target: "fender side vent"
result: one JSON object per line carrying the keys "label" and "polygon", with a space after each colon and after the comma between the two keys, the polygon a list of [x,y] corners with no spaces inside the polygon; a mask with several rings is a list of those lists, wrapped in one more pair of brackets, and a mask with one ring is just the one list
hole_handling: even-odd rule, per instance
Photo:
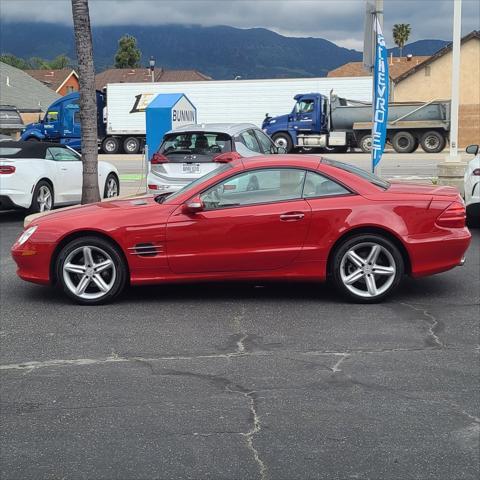
{"label": "fender side vent", "polygon": [[151,243],[140,243],[128,248],[130,254],[139,256],[144,257],[151,257],[163,253],[163,246],[155,245]]}

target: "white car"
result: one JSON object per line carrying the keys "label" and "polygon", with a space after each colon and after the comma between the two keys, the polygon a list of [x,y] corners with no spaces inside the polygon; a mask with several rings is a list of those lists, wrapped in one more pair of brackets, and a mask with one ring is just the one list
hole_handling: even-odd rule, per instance
{"label": "white car", "polygon": [[166,133],[158,150],[152,157],[150,164],[150,170],[147,177],[148,193],[168,193],[177,191],[193,181],[217,168],[221,162],[226,160],[221,156],[229,156],[248,157],[281,153],[285,153],[284,149],[279,149],[265,133],[253,124],[215,124],[189,125],[172,130]]}
{"label": "white car", "polygon": [[465,173],[464,180],[464,192],[468,220],[470,224],[480,224],[480,160],[479,145],[471,145],[466,148],[466,153],[474,155],[476,156],[468,163]]}
{"label": "white car", "polygon": [[[0,143],[0,210],[20,209],[28,209],[33,213],[46,211],[58,206],[65,206],[80,203],[82,190],[83,167],[80,154],[68,147],[60,144],[37,142],[10,141]],[[118,172],[114,166],[106,162],[98,162],[98,171],[100,196],[104,198],[118,196],[120,188]]]}

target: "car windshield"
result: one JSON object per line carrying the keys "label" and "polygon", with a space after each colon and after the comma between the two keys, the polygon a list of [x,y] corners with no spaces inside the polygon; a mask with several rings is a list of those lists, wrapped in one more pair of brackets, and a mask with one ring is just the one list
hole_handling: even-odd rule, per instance
{"label": "car windshield", "polygon": [[159,153],[167,156],[170,162],[186,162],[184,160],[200,162],[211,162],[214,157],[224,153],[232,151],[232,140],[230,136],[224,133],[206,132],[180,132],[170,134],[166,136],[160,148]]}
{"label": "car windshield", "polygon": [[220,164],[221,166],[201,177],[192,182],[185,186],[181,189],[167,197],[157,196],[156,199],[159,203],[174,203],[175,199],[189,190],[196,188],[200,184],[222,173],[227,171],[233,167],[227,163],[225,164]]}
{"label": "car windshield", "polygon": [[349,164],[329,159],[323,159],[322,162],[327,165],[330,165],[356,175],[381,188],[386,190],[390,187],[390,183],[373,174],[366,171],[362,169]]}

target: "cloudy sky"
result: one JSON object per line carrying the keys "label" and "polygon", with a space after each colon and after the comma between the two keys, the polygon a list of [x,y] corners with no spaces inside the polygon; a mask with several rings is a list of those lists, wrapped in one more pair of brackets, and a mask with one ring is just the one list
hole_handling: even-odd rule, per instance
{"label": "cloudy sky", "polygon": [[[308,36],[325,38],[344,47],[362,49],[365,0],[90,0],[91,19],[94,25],[151,25],[173,23],[179,24],[228,25],[242,28],[263,27],[288,36]],[[412,27],[411,41],[422,39],[452,39],[453,0],[384,0],[385,26],[387,37],[391,39],[391,31],[393,23],[410,23]],[[71,23],[71,0],[0,0],[0,16],[2,22],[25,21]],[[480,28],[480,2],[476,0],[463,0],[462,34]]]}

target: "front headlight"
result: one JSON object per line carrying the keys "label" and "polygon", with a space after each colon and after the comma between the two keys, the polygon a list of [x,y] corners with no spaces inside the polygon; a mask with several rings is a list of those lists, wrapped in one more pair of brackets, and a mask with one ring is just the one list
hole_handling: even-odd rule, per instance
{"label": "front headlight", "polygon": [[18,246],[21,246],[22,245],[31,237],[38,227],[37,225],[30,227],[23,232],[16,242]]}

